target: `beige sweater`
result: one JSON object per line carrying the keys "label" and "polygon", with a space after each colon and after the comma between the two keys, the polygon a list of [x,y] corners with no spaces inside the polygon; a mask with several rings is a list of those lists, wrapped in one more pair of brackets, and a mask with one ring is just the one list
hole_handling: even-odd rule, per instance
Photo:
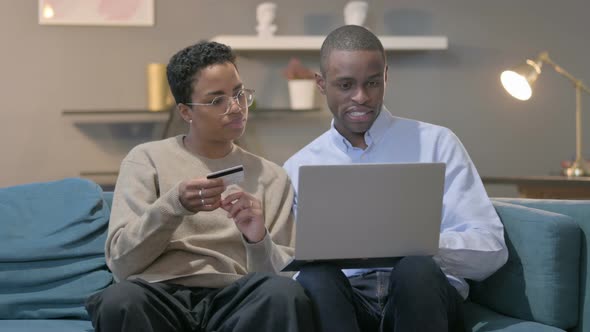
{"label": "beige sweater", "polygon": [[[115,191],[105,250],[107,263],[117,280],[140,278],[152,282],[165,281],[188,286],[211,287],[223,287],[251,272],[277,272],[293,254],[294,238],[294,228],[292,212],[293,190],[289,179],[282,167],[235,146],[228,155],[220,159],[210,159],[192,154],[183,147],[181,135],[173,138],[142,144],[131,150],[122,163]],[[204,176],[208,173],[237,165],[244,165],[245,179],[238,185],[230,185],[225,193],[241,190],[255,195],[263,204],[267,234],[263,240],[255,244],[248,243],[222,208],[213,211],[193,213],[185,209],[180,203],[178,186],[181,181]]]}

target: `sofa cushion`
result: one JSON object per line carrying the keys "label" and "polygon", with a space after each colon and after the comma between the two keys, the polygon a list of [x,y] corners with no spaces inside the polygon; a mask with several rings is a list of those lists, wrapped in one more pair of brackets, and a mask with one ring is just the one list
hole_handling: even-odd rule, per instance
{"label": "sofa cushion", "polygon": [[26,319],[75,318],[88,319],[83,303],[87,297],[112,283],[112,275],[107,269],[104,256],[104,247],[110,211],[102,196],[102,190],[95,183],[81,179],[65,179],[59,181],[22,185],[0,189],[0,319]]}
{"label": "sofa cushion", "polygon": [[565,329],[575,326],[578,320],[579,278],[579,262],[581,250],[581,230],[569,216],[502,202],[494,201],[494,205],[505,227],[505,237],[509,253],[508,262],[492,276],[480,283],[473,283],[471,294],[473,301],[485,305],[502,314],[524,320],[531,320]]}
{"label": "sofa cushion", "polygon": [[535,322],[521,320],[501,315],[488,309],[471,302],[467,302],[464,307],[465,319],[465,330],[471,332],[556,332],[565,332],[564,330]]}

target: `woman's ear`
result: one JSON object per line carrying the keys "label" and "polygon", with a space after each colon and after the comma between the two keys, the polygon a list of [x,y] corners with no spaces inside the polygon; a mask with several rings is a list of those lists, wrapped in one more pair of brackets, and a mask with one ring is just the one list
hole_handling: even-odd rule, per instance
{"label": "woman's ear", "polygon": [[180,116],[188,123],[190,123],[192,119],[191,118],[191,114],[189,106],[185,105],[186,104],[179,103],[178,105],[177,103],[176,109],[175,111],[179,112]]}

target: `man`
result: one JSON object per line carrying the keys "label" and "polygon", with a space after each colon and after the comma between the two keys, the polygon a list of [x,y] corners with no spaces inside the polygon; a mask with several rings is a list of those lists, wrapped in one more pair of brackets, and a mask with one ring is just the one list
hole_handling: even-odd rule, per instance
{"label": "man", "polygon": [[308,290],[318,316],[321,331],[452,331],[462,331],[462,303],[469,293],[465,279],[480,280],[490,275],[507,261],[507,252],[503,236],[503,227],[487,195],[477,172],[466,151],[458,139],[449,129],[417,121],[392,116],[382,103],[387,81],[387,63],[382,45],[375,35],[363,27],[350,25],[338,28],[329,34],[321,47],[320,74],[316,74],[317,86],[326,99],[333,116],[332,127],[294,155],[284,165],[294,184],[298,184],[298,170],[300,165],[405,162],[445,162],[446,170],[439,254],[434,257],[404,257],[393,269],[351,270],[342,271],[328,264],[304,265],[297,280]]}
{"label": "man", "polygon": [[[235,55],[228,46],[212,42],[202,42],[181,50],[171,58],[167,68],[168,81],[182,117],[188,124],[188,134],[137,146],[123,159],[116,186],[106,245],[106,259],[118,282],[88,299],[86,305],[96,331],[314,331],[311,304],[302,287],[290,278],[278,276],[277,272],[293,254],[292,186],[284,170],[279,166],[242,149],[233,142],[244,133],[249,107],[254,100],[254,91],[245,88],[235,64]],[[219,178],[209,179],[206,174],[242,164],[244,171],[244,180],[236,185]]]}

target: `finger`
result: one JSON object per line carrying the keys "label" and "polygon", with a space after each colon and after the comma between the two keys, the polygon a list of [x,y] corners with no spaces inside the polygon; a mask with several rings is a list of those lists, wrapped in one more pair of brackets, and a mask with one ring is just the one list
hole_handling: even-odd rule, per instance
{"label": "finger", "polygon": [[216,178],[214,179],[206,179],[209,185],[209,187],[225,187],[225,185],[222,178]]}
{"label": "finger", "polygon": [[205,188],[199,189],[198,193],[198,197],[203,198],[209,198],[219,196],[225,191],[225,187],[215,187],[211,188]]}
{"label": "finger", "polygon": [[239,199],[243,196],[247,194],[246,193],[242,191],[238,191],[240,192],[235,192],[228,195],[223,199],[223,204],[225,205],[233,202]]}
{"label": "finger", "polygon": [[221,201],[216,201],[215,203],[211,204],[209,204],[201,205],[199,208],[200,211],[212,211],[218,209],[221,205]]}
{"label": "finger", "polygon": [[224,203],[222,200],[221,203],[221,208],[228,212],[228,217],[231,217],[230,213],[234,207],[234,205],[237,203]]}
{"label": "finger", "polygon": [[222,183],[224,182],[220,179],[204,179],[202,183],[201,188],[209,190],[213,190],[213,189],[217,190],[221,190],[222,193],[226,188],[225,184]]}
{"label": "finger", "polygon": [[204,198],[198,198],[197,200],[200,204],[201,205],[210,205],[219,202],[220,205],[221,203],[221,196],[217,195],[219,196]]}
{"label": "finger", "polygon": [[214,202],[210,204],[203,203],[198,199],[185,206],[187,209],[195,213],[202,211],[211,211],[217,209],[220,205],[220,201]]}
{"label": "finger", "polygon": [[234,218],[237,213],[241,210],[243,209],[243,204],[240,203],[240,200],[239,200],[234,203],[230,203],[228,206],[228,209],[226,209],[228,218]]}
{"label": "finger", "polygon": [[218,198],[201,198],[197,199],[194,203],[197,207],[200,210],[207,209],[211,206],[216,206],[214,207],[219,208],[221,205],[221,201],[220,197],[216,197]]}
{"label": "finger", "polygon": [[233,204],[229,203],[231,204],[224,204],[222,200],[221,203],[221,208],[228,212],[229,212]]}
{"label": "finger", "polygon": [[192,202],[196,200],[200,199],[200,197],[198,197],[198,193],[193,191],[187,191],[182,195],[184,200],[187,202]]}
{"label": "finger", "polygon": [[247,198],[249,197],[242,196],[239,200],[236,201],[230,209],[228,215],[228,217],[235,218],[235,217],[240,211],[252,208],[253,204],[251,199]]}
{"label": "finger", "polygon": [[255,209],[260,209],[262,207],[262,203],[256,198],[254,197],[253,196],[251,200],[251,204],[250,208]]}
{"label": "finger", "polygon": [[186,199],[182,201],[187,202],[187,204],[193,211],[196,209],[201,209],[199,208],[206,205],[210,205],[218,203],[219,206],[221,206],[221,195],[219,195],[215,197],[205,198],[201,198],[196,195],[193,194],[191,198],[192,199]]}
{"label": "finger", "polygon": [[260,210],[255,204],[255,200],[243,197],[243,198],[235,202],[231,208],[229,210],[228,217],[234,218],[242,211],[253,211],[255,210],[260,211]]}
{"label": "finger", "polygon": [[204,179],[202,187],[206,189],[215,189],[213,188],[220,189],[224,189],[221,191],[225,190],[226,186],[225,185],[221,179]]}
{"label": "finger", "polygon": [[195,190],[211,188],[225,188],[225,186],[222,180],[220,179],[207,179],[203,177],[200,178],[192,179],[187,182],[187,188],[190,190]]}
{"label": "finger", "polygon": [[196,178],[188,181],[187,182],[187,189],[192,190],[197,190],[201,188],[205,187],[207,178]]}

